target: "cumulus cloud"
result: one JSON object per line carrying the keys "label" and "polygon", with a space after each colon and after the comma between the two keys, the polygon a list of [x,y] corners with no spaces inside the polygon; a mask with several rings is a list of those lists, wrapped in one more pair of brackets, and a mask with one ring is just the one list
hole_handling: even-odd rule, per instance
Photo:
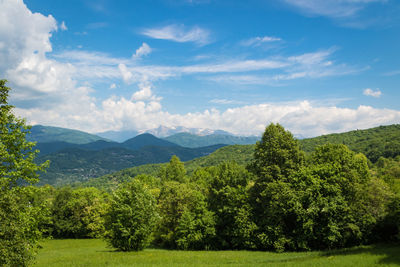
{"label": "cumulus cloud", "polygon": [[382,94],[381,90],[378,87],[375,91],[369,88],[366,88],[363,92],[363,94],[367,96],[371,96],[377,98],[379,98]]}
{"label": "cumulus cloud", "polygon": [[172,24],[174,25],[169,25],[162,27],[156,28],[152,28],[144,29],[141,33],[144,35],[154,39],[160,39],[173,41],[183,43],[188,42],[192,42],[196,43],[200,45],[207,45],[210,41],[210,34],[208,30],[195,26],[189,29],[188,29],[183,25],[178,25]]}
{"label": "cumulus cloud", "polygon": [[143,56],[145,56],[151,53],[152,51],[151,47],[146,43],[143,42],[141,46],[138,48],[133,56],[135,58],[139,58]]}

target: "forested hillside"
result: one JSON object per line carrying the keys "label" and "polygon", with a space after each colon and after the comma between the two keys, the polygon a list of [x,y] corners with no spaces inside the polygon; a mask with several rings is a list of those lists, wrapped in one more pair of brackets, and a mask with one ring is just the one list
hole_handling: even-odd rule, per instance
{"label": "forested hillside", "polygon": [[300,140],[301,147],[304,151],[309,152],[313,151],[316,146],[329,143],[336,144],[346,144],[351,150],[365,154],[370,161],[375,162],[381,157],[393,158],[400,154],[400,124],[395,124],[397,125],[384,126],[363,130],[357,130],[344,133],[324,135],[318,137]]}
{"label": "forested hillside", "polygon": [[186,148],[175,145],[173,146],[148,146],[142,147],[138,150],[133,150],[122,147],[113,147],[97,150],[93,150],[78,148],[69,148],[50,154],[38,157],[37,162],[41,162],[50,161],[50,166],[45,173],[41,173],[41,178],[39,184],[64,185],[85,181],[93,177],[97,177],[123,169],[144,164],[168,162],[174,154],[186,161],[199,157],[207,155],[211,153],[223,145],[218,145],[199,148]]}

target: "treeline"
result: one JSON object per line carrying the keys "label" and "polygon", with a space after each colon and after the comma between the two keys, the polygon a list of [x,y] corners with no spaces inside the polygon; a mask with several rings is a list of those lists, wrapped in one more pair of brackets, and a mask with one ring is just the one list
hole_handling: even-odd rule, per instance
{"label": "treeline", "polygon": [[233,162],[223,162],[216,166],[199,168],[188,175],[183,163],[176,157],[172,157],[170,163],[159,167],[158,173],[153,175],[138,175],[121,184],[110,194],[95,188],[63,188],[55,189],[49,186],[31,189],[31,204],[42,209],[39,227],[44,235],[60,238],[88,238],[101,237],[106,239],[110,245],[121,250],[138,250],[149,246],[172,249],[196,250],[209,249],[246,249],[283,251],[292,250],[332,249],[376,242],[399,241],[400,217],[400,157],[393,159],[380,158],[370,170],[366,157],[349,150],[345,145],[329,144],[317,147],[314,152],[306,156],[293,136],[280,125],[271,124],[266,129],[261,141],[257,143],[252,161],[246,168]]}

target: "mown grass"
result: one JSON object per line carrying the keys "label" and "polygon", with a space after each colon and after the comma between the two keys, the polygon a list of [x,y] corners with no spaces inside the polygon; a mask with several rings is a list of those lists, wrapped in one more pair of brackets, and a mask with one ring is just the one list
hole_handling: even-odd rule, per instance
{"label": "mown grass", "polygon": [[138,252],[118,252],[112,249],[108,248],[102,240],[81,239],[79,240],[47,240],[42,243],[43,248],[39,252],[35,266],[44,266],[48,267],[53,266],[360,266],[400,266],[400,245],[383,245],[365,246],[348,249],[318,252],[302,252],[282,253],[247,251],[183,251],[152,249],[148,249]]}

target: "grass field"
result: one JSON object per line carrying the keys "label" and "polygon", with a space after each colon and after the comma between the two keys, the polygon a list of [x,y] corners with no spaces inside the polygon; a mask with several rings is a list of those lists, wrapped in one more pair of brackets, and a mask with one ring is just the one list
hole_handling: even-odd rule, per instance
{"label": "grass field", "polygon": [[358,247],[349,249],[319,252],[276,253],[270,252],[236,251],[179,251],[171,250],[149,249],[139,252],[117,252],[107,247],[103,241],[90,239],[78,240],[49,240],[42,243],[43,249],[41,249],[38,255],[35,266],[44,266],[48,267],[53,266],[354,266],[358,267],[371,266],[400,266],[400,245],[379,245]]}

